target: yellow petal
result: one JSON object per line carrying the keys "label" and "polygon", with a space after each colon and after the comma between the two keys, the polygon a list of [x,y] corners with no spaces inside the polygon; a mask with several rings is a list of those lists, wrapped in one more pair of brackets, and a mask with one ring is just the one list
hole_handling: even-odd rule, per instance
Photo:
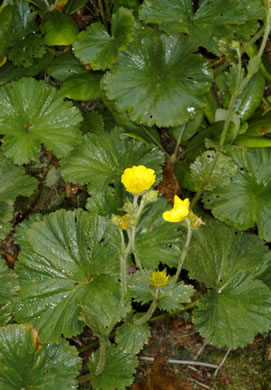
{"label": "yellow petal", "polygon": [[138,166],[134,166],[131,168],[126,168],[121,178],[121,181],[124,185],[127,191],[137,195],[141,193],[146,190],[150,189],[153,184],[154,184],[156,176],[154,170],[145,167],[145,166],[142,165]]}
{"label": "yellow petal", "polygon": [[169,276],[166,275],[166,270],[164,270],[162,271],[152,272],[151,284],[156,287],[162,287],[168,284]]}
{"label": "yellow petal", "polygon": [[163,213],[163,218],[168,222],[179,222],[184,220],[189,213],[189,210],[187,209],[185,209],[181,211],[173,209],[169,210],[171,211],[167,211]]}
{"label": "yellow petal", "polygon": [[189,209],[189,200],[187,197],[185,200],[181,200],[177,195],[175,195],[174,200],[174,204],[173,208],[176,209]]}

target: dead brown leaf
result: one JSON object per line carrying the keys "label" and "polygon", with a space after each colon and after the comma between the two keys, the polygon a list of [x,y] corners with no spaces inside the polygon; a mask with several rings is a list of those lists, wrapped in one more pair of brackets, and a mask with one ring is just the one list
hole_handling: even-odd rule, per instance
{"label": "dead brown leaf", "polygon": [[168,363],[166,359],[162,356],[158,355],[155,359],[152,365],[152,373],[148,380],[135,383],[132,388],[134,390],[194,390],[190,383],[182,379],[176,377],[174,372],[168,368]]}
{"label": "dead brown leaf", "polygon": [[169,203],[173,203],[174,197],[174,196],[179,194],[180,190],[179,184],[175,177],[173,167],[170,162],[167,162],[163,169],[163,178],[162,180],[157,187],[158,192],[163,195],[167,198]]}

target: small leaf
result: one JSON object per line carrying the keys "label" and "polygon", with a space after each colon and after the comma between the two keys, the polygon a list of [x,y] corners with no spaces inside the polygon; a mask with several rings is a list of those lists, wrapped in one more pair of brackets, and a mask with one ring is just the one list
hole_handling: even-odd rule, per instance
{"label": "small leaf", "polygon": [[120,129],[116,128],[112,133],[102,132],[98,134],[86,134],[84,138],[84,142],[74,151],[72,156],[62,160],[62,172],[65,180],[81,184],[89,184],[89,192],[104,191],[107,185],[114,184],[119,185],[123,171],[127,168],[136,165],[144,165],[148,168],[153,168],[158,176],[161,172],[161,166],[164,161],[164,157],[162,153],[155,148],[147,146],[137,141],[119,135]]}
{"label": "small leaf", "polygon": [[33,192],[37,185],[37,181],[35,178],[25,175],[24,168],[20,168],[14,165],[10,160],[6,158],[0,152],[0,240],[4,239],[6,235],[9,231],[11,227],[9,223],[12,219],[13,208],[13,204],[16,199],[18,195],[26,196],[30,196]]}
{"label": "small leaf", "polygon": [[65,101],[60,92],[42,81],[37,81],[31,78],[24,78],[0,88],[0,134],[4,134],[2,149],[7,157],[11,157],[15,163],[20,164],[27,163],[37,157],[42,143],[58,157],[62,157],[70,153],[76,143],[80,142],[81,136],[78,126],[82,119],[80,111],[69,102]]}
{"label": "small leaf", "polygon": [[66,15],[57,11],[49,13],[41,25],[41,30],[44,35],[44,43],[49,46],[60,45],[71,45],[74,41],[78,32],[78,28],[76,23],[70,18]]}
{"label": "small leaf", "polygon": [[160,198],[157,202],[153,203],[147,207],[137,227],[136,242],[136,248],[137,254],[144,267],[154,270],[160,263],[166,264],[171,267],[178,265],[179,255],[178,251],[175,249],[183,242],[183,234],[180,229],[181,223],[167,223],[162,217],[163,212],[169,208],[165,198]]}
{"label": "small leaf", "polygon": [[93,72],[85,74],[74,76],[65,80],[62,84],[60,90],[62,94],[66,97],[70,99],[84,101],[96,100],[101,98],[100,82],[102,74],[98,72]]}
{"label": "small leaf", "polygon": [[230,183],[231,178],[237,171],[237,167],[234,163],[231,157],[229,157],[218,151],[208,150],[202,154],[192,163],[190,167],[192,176],[192,180],[199,186],[205,190],[212,191],[217,187],[221,187],[225,186]]}
{"label": "small leaf", "polygon": [[259,237],[271,242],[271,150],[267,148],[244,149],[236,147],[231,150],[231,155],[235,164],[238,166],[238,171],[232,179],[232,182],[225,187],[218,187],[212,192],[205,192],[203,199],[205,208],[212,210],[212,214],[220,220],[240,230],[246,230],[253,227],[256,222],[258,230]]}
{"label": "small leaf", "polygon": [[[114,276],[119,273],[119,263],[118,250],[111,245],[115,230],[100,217],[94,217],[79,209],[75,212],[61,210],[20,226],[17,232],[17,241],[22,249],[16,264],[16,269],[21,287],[18,304],[16,310],[16,317],[19,321],[31,323],[39,329],[41,339],[47,342],[59,342],[62,333],[65,337],[71,337],[81,332],[84,324],[78,320],[80,309],[77,302],[81,302],[87,295],[91,301],[92,292],[99,302],[99,288],[103,290],[103,285],[110,285],[109,278],[114,285]],[[102,316],[103,305],[101,305],[100,311]],[[103,275],[100,274],[109,274],[110,278]]]}
{"label": "small leaf", "polygon": [[140,325],[135,325],[130,321],[125,323],[120,327],[117,328],[116,335],[116,342],[120,350],[124,353],[131,353],[136,354],[140,352],[140,351],[147,342],[150,337],[150,327],[147,323]]}
{"label": "small leaf", "polygon": [[[142,275],[140,271],[138,271],[132,276],[131,276],[128,282],[129,289],[131,292],[132,297],[138,302],[142,304],[145,304],[153,300],[154,296],[153,297],[152,290],[150,284],[145,279]],[[147,270],[146,275],[151,282],[151,272]]]}
{"label": "small leaf", "polygon": [[127,111],[132,121],[149,126],[156,125],[160,127],[176,126],[185,122],[195,116],[196,110],[204,105],[204,99],[202,95],[209,90],[212,79],[212,74],[208,64],[202,56],[193,54],[195,46],[186,36],[161,34],[156,31],[144,38],[129,45],[129,49],[119,55],[118,62],[111,67],[111,71],[106,74],[104,80],[104,87],[107,98],[115,101],[116,105],[120,111]]}
{"label": "small leaf", "polygon": [[0,326],[7,324],[11,318],[11,314],[13,310],[13,301],[17,294],[19,287],[17,282],[15,273],[8,268],[3,260],[0,256]]}
{"label": "small leaf", "polygon": [[8,54],[8,58],[12,61],[14,65],[21,66],[28,68],[33,64],[34,59],[39,59],[43,57],[46,52],[46,49],[41,34],[30,34],[23,40],[21,39],[15,42],[9,50]]}
{"label": "small leaf", "polygon": [[86,205],[87,210],[92,214],[97,214],[103,216],[110,216],[118,211],[123,205],[124,196],[123,191],[119,190],[119,191],[115,188],[108,186],[106,190],[102,192],[98,191],[96,192],[92,191]]}
{"label": "small leaf", "polygon": [[[114,318],[119,309],[121,299],[120,292],[120,283],[114,279],[111,275],[101,275],[91,283],[85,295],[80,298],[80,304],[83,304],[85,309],[84,316],[87,325],[91,326],[87,320],[90,319],[90,315],[87,315],[86,310],[90,310],[93,315],[103,324],[104,329],[105,329],[112,325],[112,321],[118,322],[131,310],[131,306],[129,300],[127,299],[120,312],[118,318]],[[118,260],[116,257],[115,259],[116,263]]]}
{"label": "small leaf", "polygon": [[186,285],[182,282],[179,283],[173,286],[171,282],[166,286],[160,289],[160,293],[159,298],[157,305],[158,309],[169,311],[167,312],[172,312],[183,309],[183,303],[187,303],[191,302],[191,298],[195,291],[192,285]]}
{"label": "small leaf", "polygon": [[271,305],[270,291],[260,280],[245,280],[240,283],[238,281],[232,280],[231,284],[220,293],[216,291],[210,291],[201,298],[199,302],[198,307],[194,312],[194,322],[196,327],[202,336],[211,344],[221,347],[227,347],[233,349],[239,347],[243,347],[252,342],[256,334],[269,331],[271,323],[271,316],[270,303]]}
{"label": "small leaf", "polygon": [[49,75],[57,80],[62,81],[63,81],[71,77],[78,76],[78,75],[87,74],[88,72],[80,63],[80,61],[76,58],[75,57],[71,51],[68,52],[63,54],[56,57],[50,64],[47,68],[46,71]]}
{"label": "small leaf", "polygon": [[131,11],[122,7],[113,14],[111,32],[112,30],[112,37],[107,31],[104,25],[99,23],[93,23],[88,27],[86,31],[79,33],[73,45],[75,54],[84,64],[91,64],[93,70],[104,70],[111,64],[117,60],[118,52],[125,50],[130,42],[131,42],[134,29],[133,26],[134,18]]}
{"label": "small leaf", "polygon": [[132,384],[134,379],[133,375],[138,364],[136,357],[132,354],[125,354],[120,351],[115,345],[111,345],[106,352],[106,359],[105,366],[103,372],[99,376],[95,376],[95,370],[97,365],[98,359],[98,351],[92,354],[88,365],[90,370],[91,376],[91,383],[95,390],[124,390],[128,386]]}
{"label": "small leaf", "polygon": [[76,390],[77,388],[75,377],[79,374],[81,362],[77,352],[75,348],[70,346],[62,340],[60,345],[40,345],[37,340],[36,336],[36,332],[30,325],[20,325],[14,324],[0,329],[0,390],[20,390],[24,389],[43,390]]}

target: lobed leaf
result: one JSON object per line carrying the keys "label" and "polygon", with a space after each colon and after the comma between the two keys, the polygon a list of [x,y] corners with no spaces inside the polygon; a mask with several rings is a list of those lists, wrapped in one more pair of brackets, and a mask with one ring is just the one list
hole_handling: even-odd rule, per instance
{"label": "lobed leaf", "polygon": [[225,155],[218,151],[208,150],[201,154],[190,166],[192,179],[198,186],[202,188],[206,191],[210,191],[214,190],[217,186],[221,187],[225,186],[230,183],[231,177],[237,172],[237,167],[234,163],[231,157]]}
{"label": "lobed leaf", "polygon": [[23,78],[18,81],[9,84],[0,88],[0,134],[4,134],[2,149],[5,155],[12,158],[15,163],[19,164],[27,163],[37,157],[42,143],[58,157],[63,157],[70,153],[76,143],[80,142],[81,138],[81,134],[78,127],[82,119],[80,111],[69,102],[65,101],[59,91],[42,81],[37,81],[31,78]]}
{"label": "lobed leaf", "polygon": [[194,312],[194,322],[201,335],[207,339],[208,343],[221,347],[227,346],[229,348],[234,349],[238,347],[243,347],[252,342],[256,334],[268,331],[270,329],[271,317],[270,302],[271,304],[270,290],[264,283],[258,280],[245,280],[239,283],[232,280],[231,284],[226,288],[221,293],[213,290],[204,295],[200,300],[197,308]]}
{"label": "lobed leaf", "polygon": [[159,301],[158,299],[157,307],[162,310],[169,311],[167,312],[172,312],[183,309],[183,303],[187,303],[191,302],[191,298],[195,291],[192,285],[186,285],[182,282],[173,285],[170,283],[160,290]]}
{"label": "lobed leaf", "polygon": [[139,11],[139,17],[146,23],[157,24],[160,29],[169,33],[187,33],[198,46],[202,46],[217,55],[221,54],[219,47],[219,41],[224,40],[231,42],[233,39],[246,40],[257,31],[258,25],[258,19],[264,19],[264,9],[261,0],[242,0],[238,1],[232,0],[203,0],[198,3],[192,0],[145,0]]}
{"label": "lobed leaf", "polygon": [[[102,284],[112,286],[115,275],[119,273],[119,262],[117,249],[111,245],[112,237],[114,242],[114,230],[100,217],[91,215],[79,209],[74,212],[61,210],[43,217],[38,218],[24,224],[18,229],[17,239],[22,249],[16,267],[21,289],[15,315],[18,321],[31,323],[39,330],[41,340],[54,343],[59,341],[62,334],[66,337],[71,337],[81,332],[84,324],[78,320],[80,310],[78,303],[83,302],[86,295],[91,300],[93,295],[98,303],[101,298],[99,292],[103,294]],[[103,306],[101,306],[99,314],[102,315]],[[103,307],[107,307],[106,300]],[[113,279],[111,284],[109,279]]]}
{"label": "lobed leaf", "polygon": [[270,289],[259,280],[254,280],[262,275],[271,264],[271,254],[268,248],[255,235],[237,232],[232,228],[217,221],[212,220],[194,232],[190,248],[185,263],[185,268],[189,270],[190,278],[206,283],[207,287],[212,289],[199,300],[198,307],[194,313],[195,326],[207,341],[218,346],[226,346],[230,348],[242,347],[251,342],[256,333],[266,331],[271,325],[270,294]]}
{"label": "lobed leaf", "polygon": [[132,354],[125,354],[120,351],[115,345],[111,345],[111,346],[107,348],[106,355],[106,360],[104,369],[100,375],[96,376],[94,373],[97,365],[98,359],[98,351],[92,354],[89,361],[88,365],[90,370],[91,376],[91,383],[95,390],[124,390],[125,388],[133,383],[133,375],[138,364],[136,357]]}
{"label": "lobed leaf", "polygon": [[85,64],[91,64],[92,70],[104,70],[111,64],[117,60],[119,51],[124,51],[132,40],[132,37],[134,30],[133,26],[134,18],[131,11],[122,7],[120,7],[112,17],[112,27],[111,25],[112,36],[108,33],[104,25],[100,23],[92,23],[86,30],[79,33],[73,45],[75,55]]}
{"label": "lobed leaf", "polygon": [[118,348],[124,353],[131,353],[136,354],[140,352],[140,351],[148,341],[150,337],[150,327],[147,323],[140,325],[135,325],[132,321],[128,321],[121,326],[117,328],[116,333],[116,343],[118,344]]}
{"label": "lobed leaf", "polygon": [[236,147],[232,149],[230,154],[234,162],[238,167],[238,171],[232,179],[231,183],[224,187],[219,186],[212,192],[205,192],[203,197],[204,207],[211,210],[213,215],[218,219],[240,230],[246,230],[257,224],[258,232],[259,237],[267,241],[271,241],[271,150],[267,148],[244,149]]}
{"label": "lobed leaf", "polygon": [[13,309],[13,302],[19,288],[16,276],[14,272],[7,267],[3,259],[0,256],[0,326],[7,324],[11,318],[11,316]]}
{"label": "lobed leaf", "polygon": [[161,166],[164,160],[163,154],[155,148],[147,146],[137,141],[119,135],[120,129],[116,128],[112,133],[102,132],[98,134],[89,134],[85,135],[83,143],[75,149],[72,156],[62,160],[62,172],[65,180],[81,184],[89,184],[89,192],[104,191],[107,185],[114,184],[118,185],[120,183],[122,174],[125,169],[134,165],[144,165],[155,170],[156,174],[159,175],[161,171]]}
{"label": "lobed leaf", "polygon": [[14,324],[0,329],[0,390],[20,390],[24,389],[39,390],[66,390],[68,389],[73,390],[77,389],[77,384],[74,378],[79,374],[81,363],[75,348],[70,346],[63,339],[59,345],[40,345],[37,339],[35,330],[29,325],[20,325]]}
{"label": "lobed leaf", "polygon": [[196,110],[204,105],[203,94],[209,90],[212,79],[212,73],[206,60],[199,55],[192,54],[196,47],[186,36],[161,34],[157,32],[153,32],[140,40],[130,44],[128,49],[124,53],[120,53],[118,61],[105,76],[103,85],[107,98],[115,101],[117,108],[121,111],[127,111],[132,121],[149,126],[156,125],[160,127],[176,126],[185,122],[195,116]]}
{"label": "lobed leaf", "polygon": [[10,160],[6,158],[0,152],[0,240],[4,239],[11,227],[10,222],[12,219],[13,209],[13,205],[18,195],[26,196],[30,196],[33,192],[37,186],[37,181],[36,179],[25,174],[24,168],[21,168],[14,165]]}

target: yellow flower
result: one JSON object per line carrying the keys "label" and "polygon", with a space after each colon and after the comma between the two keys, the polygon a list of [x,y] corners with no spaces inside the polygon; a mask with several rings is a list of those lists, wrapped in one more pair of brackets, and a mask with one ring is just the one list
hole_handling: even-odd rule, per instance
{"label": "yellow flower", "polygon": [[150,187],[154,184],[156,176],[154,170],[145,167],[145,166],[139,165],[141,166],[134,166],[131,168],[126,168],[121,178],[121,182],[123,183],[127,191],[132,193],[136,195],[140,194],[144,191],[150,189]]}
{"label": "yellow flower", "polygon": [[155,272],[152,272],[151,284],[156,287],[162,287],[168,284],[169,276],[166,275],[166,270],[164,270],[160,272],[159,271]]}
{"label": "yellow flower", "polygon": [[174,200],[174,205],[172,209],[163,213],[163,218],[168,222],[179,222],[184,220],[189,213],[189,200],[187,197],[185,200],[181,200],[177,195],[175,195]]}

